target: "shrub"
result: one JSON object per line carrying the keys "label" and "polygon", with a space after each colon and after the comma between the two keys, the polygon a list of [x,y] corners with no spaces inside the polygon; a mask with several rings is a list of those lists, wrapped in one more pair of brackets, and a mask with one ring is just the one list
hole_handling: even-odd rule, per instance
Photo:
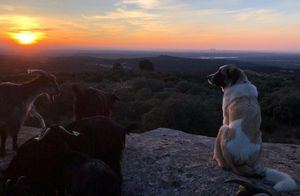
{"label": "shrub", "polygon": [[152,90],[149,88],[143,88],[139,90],[135,95],[135,99],[138,100],[143,100],[151,98],[152,94]]}
{"label": "shrub", "polygon": [[157,79],[138,78],[136,79],[134,79],[133,82],[132,86],[133,90],[137,91],[143,88],[148,88],[152,90],[154,92],[162,91],[164,89],[165,85],[166,84],[162,81]]}
{"label": "shrub", "polygon": [[153,72],[154,70],[154,66],[152,62],[148,59],[143,59],[145,60],[141,60],[139,63],[139,68],[141,72],[145,71],[149,72]]}
{"label": "shrub", "polygon": [[163,110],[161,108],[155,107],[152,110],[147,113],[145,113],[142,117],[141,128],[143,131],[150,130],[161,127],[161,126],[163,123],[163,115],[162,117]]}
{"label": "shrub", "polygon": [[193,85],[189,82],[185,81],[181,81],[177,83],[176,87],[177,91],[181,93],[185,93],[192,88]]}

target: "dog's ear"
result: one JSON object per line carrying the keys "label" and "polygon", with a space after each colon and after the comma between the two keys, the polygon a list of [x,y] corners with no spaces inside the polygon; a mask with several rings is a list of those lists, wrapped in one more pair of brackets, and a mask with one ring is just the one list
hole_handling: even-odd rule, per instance
{"label": "dog's ear", "polygon": [[241,74],[241,70],[234,66],[231,66],[228,70],[228,77],[229,77],[231,81],[231,85],[237,84],[235,83],[240,79],[242,72]]}

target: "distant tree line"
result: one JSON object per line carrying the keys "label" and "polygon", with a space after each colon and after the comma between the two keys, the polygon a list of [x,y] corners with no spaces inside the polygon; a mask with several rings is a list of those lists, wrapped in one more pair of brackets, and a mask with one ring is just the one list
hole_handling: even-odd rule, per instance
{"label": "distant tree line", "polygon": [[[39,99],[37,105],[38,110],[42,113],[49,124],[58,122],[65,123],[72,120],[72,99],[73,95],[71,89],[72,84],[75,83],[85,86],[92,86],[116,93],[120,99],[114,107],[113,118],[118,122],[125,126],[135,122],[138,126],[136,131],[141,132],[160,127],[168,127],[196,134],[215,136],[222,121],[222,95],[221,90],[208,85],[204,74],[199,75],[184,73],[165,73],[155,72],[154,65],[151,61],[145,59],[140,62],[139,71],[126,69],[124,65],[120,63],[115,63],[111,69],[104,69],[97,72],[65,73],[61,73],[57,74],[58,81],[62,86],[62,94],[55,102],[56,106],[50,106],[44,98]],[[295,76],[295,80],[287,80],[279,79],[271,74],[264,74],[248,73],[248,77],[257,87],[259,91],[259,101],[261,105],[262,115],[262,125],[261,127],[265,141],[291,142],[300,144],[300,84],[298,78],[300,76]],[[23,76],[10,77],[10,80],[18,81],[27,79]],[[150,72],[152,74],[144,74]]]}

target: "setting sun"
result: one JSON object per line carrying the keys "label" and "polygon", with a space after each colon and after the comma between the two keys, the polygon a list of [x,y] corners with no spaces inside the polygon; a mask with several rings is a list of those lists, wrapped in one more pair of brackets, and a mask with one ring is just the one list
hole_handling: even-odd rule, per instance
{"label": "setting sun", "polygon": [[20,44],[30,44],[34,43],[34,42],[36,39],[35,35],[32,33],[20,33],[16,35],[16,38]]}
{"label": "setting sun", "polygon": [[42,33],[30,32],[20,32],[18,33],[13,33],[11,36],[12,39],[16,40],[16,42],[22,45],[30,45],[35,43],[43,37],[43,34]]}

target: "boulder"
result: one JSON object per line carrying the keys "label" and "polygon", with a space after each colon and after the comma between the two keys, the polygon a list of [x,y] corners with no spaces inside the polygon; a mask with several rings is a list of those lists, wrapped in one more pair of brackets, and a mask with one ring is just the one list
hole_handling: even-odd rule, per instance
{"label": "boulder", "polygon": [[[215,138],[185,133],[184,132],[165,128],[160,128],[140,134],[133,133],[126,136],[126,146],[123,158],[123,175],[124,179],[123,186],[123,195],[127,196],[144,195],[142,196],[158,195],[162,196],[169,195],[203,195],[207,196],[212,195],[232,196],[238,189],[238,185],[232,184],[224,184],[223,181],[231,179],[238,179],[245,180],[257,186],[270,190],[272,190],[272,186],[261,179],[247,178],[238,176],[229,171],[225,171],[219,168],[212,159],[212,152]],[[300,184],[300,145],[264,143],[261,162],[263,166],[274,168],[289,174]],[[19,138],[20,143],[39,133],[39,129],[25,127],[20,133]],[[0,158],[0,170],[4,169],[12,158],[14,154],[10,149],[6,158]],[[285,196],[300,196],[300,189],[293,192],[279,194]],[[10,141],[8,146],[11,146]]]}
{"label": "boulder", "polygon": [[[212,159],[212,153],[215,138],[197,135],[188,134],[180,131],[164,128],[160,128],[140,134],[130,134],[127,138],[123,161],[123,174],[124,178],[123,191],[124,195],[141,195],[145,196],[152,195],[158,195],[162,196],[167,195],[225,195],[232,196],[238,189],[238,185],[230,184],[223,184],[224,181],[230,179],[241,179],[252,183],[260,187],[272,190],[272,186],[268,184],[261,179],[251,179],[238,176],[229,171],[225,171],[219,168]],[[300,146],[285,144],[274,144],[264,143],[261,163],[265,166],[277,169],[291,175],[299,185],[300,175]],[[300,190],[289,193],[284,193],[280,195],[300,195]]]}

